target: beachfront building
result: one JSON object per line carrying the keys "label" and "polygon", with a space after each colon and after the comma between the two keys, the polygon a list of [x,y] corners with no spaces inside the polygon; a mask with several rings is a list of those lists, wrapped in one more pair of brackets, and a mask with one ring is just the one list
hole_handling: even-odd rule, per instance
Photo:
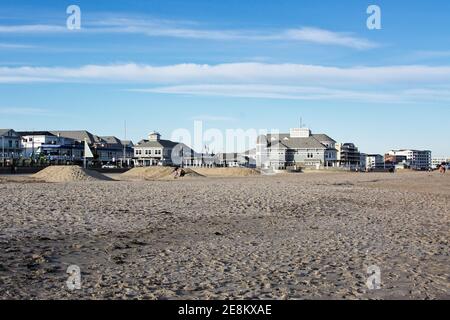
{"label": "beachfront building", "polygon": [[160,165],[164,166],[179,165],[184,165],[188,162],[198,158],[193,150],[184,144],[182,143],[161,139],[161,135],[157,132],[152,132],[148,135],[148,139],[144,139],[138,142],[134,147],[134,157],[133,161],[135,166],[153,166]]}
{"label": "beachfront building", "polygon": [[389,169],[396,168],[406,168],[407,166],[407,158],[406,156],[396,155],[385,154],[384,157],[385,164],[385,168]]}
{"label": "beachfront building", "polygon": [[189,149],[187,149],[182,158],[183,167],[211,167],[215,166],[215,160],[216,162],[215,156],[214,154],[204,153],[189,152]]}
{"label": "beachfront building", "polygon": [[[378,154],[364,154],[366,155],[361,158],[364,158],[365,165],[364,169],[369,171],[372,170],[376,170],[385,169],[384,157],[382,155]],[[362,165],[361,166],[363,169]]]}
{"label": "beachfront building", "polygon": [[357,147],[352,143],[335,143],[335,147],[337,151],[337,162],[338,166],[351,169],[356,169],[360,168],[360,159],[361,155]]}
{"label": "beachfront building", "polygon": [[367,158],[367,154],[363,153],[360,153],[360,169],[362,170],[366,170],[367,163],[366,162]]}
{"label": "beachfront building", "polygon": [[[72,141],[70,145],[67,143],[59,147],[64,150],[71,150],[69,153],[72,157],[74,161],[82,161],[84,156],[84,141],[88,144],[94,155],[94,159],[90,160],[99,165],[108,164],[120,164],[127,166],[131,164],[134,154],[132,141],[127,141],[123,142],[119,139],[113,136],[98,136],[86,130],[74,130],[70,131],[63,130],[59,131],[51,131],[51,133],[59,137],[64,138],[68,141]],[[125,160],[124,157],[124,152],[125,154]]]}
{"label": "beachfront building", "polygon": [[116,164],[120,163],[123,166],[130,166],[134,155],[133,145],[132,141],[123,141],[114,136],[95,136],[95,142],[92,149],[97,161],[101,164]]}
{"label": "beachfront building", "polygon": [[319,168],[322,167],[330,167],[336,165],[336,151],[335,147],[336,141],[324,134],[312,134],[308,128],[296,128],[290,130],[290,134],[271,134],[259,136],[257,140],[256,157],[256,167],[266,169],[271,168],[277,170],[284,170],[290,167],[298,166]]}
{"label": "beachfront building", "polygon": [[433,157],[431,163],[432,163],[432,167],[433,169],[437,169],[440,166],[444,164],[445,164],[447,168],[449,164],[450,166],[450,157]]}
{"label": "beachfront building", "polygon": [[4,166],[19,158],[22,150],[21,151],[20,139],[20,135],[12,129],[0,129],[0,166]]}
{"label": "beachfront building", "polygon": [[238,153],[218,153],[215,157],[215,166],[222,167],[250,167],[250,159],[247,155]]}
{"label": "beachfront building", "polygon": [[386,154],[389,156],[400,156],[405,158],[406,160],[404,161],[405,167],[415,170],[429,170],[432,166],[432,155],[431,151],[427,150],[401,149],[403,150],[391,150]]}
{"label": "beachfront building", "polygon": [[[35,158],[46,154],[47,146],[55,146],[72,145],[74,140],[55,135],[47,131],[23,131],[18,133],[21,138],[22,156],[25,158]],[[61,148],[49,148],[57,150],[61,152]]]}

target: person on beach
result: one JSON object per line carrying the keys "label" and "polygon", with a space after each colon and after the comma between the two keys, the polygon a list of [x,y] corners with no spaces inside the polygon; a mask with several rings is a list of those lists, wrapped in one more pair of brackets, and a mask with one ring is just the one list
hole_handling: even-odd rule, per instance
{"label": "person on beach", "polygon": [[446,166],[445,164],[441,164],[439,170],[439,171],[441,174],[445,174],[446,172]]}

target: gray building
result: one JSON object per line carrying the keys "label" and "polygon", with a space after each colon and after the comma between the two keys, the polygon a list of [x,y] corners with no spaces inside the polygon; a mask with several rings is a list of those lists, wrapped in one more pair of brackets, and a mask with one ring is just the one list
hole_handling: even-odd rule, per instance
{"label": "gray building", "polygon": [[0,129],[0,165],[4,166],[8,161],[8,163],[14,160],[19,158],[21,154],[21,145],[20,143],[21,139],[19,134],[12,129]]}
{"label": "gray building", "polygon": [[251,164],[250,157],[244,153],[245,154],[235,153],[219,153],[214,156],[215,160],[214,162],[215,166],[222,167],[250,167]]}
{"label": "gray building", "polygon": [[[106,163],[116,164],[120,163],[130,165],[134,156],[133,145],[131,141],[127,141],[123,142],[115,136],[98,136],[86,130],[69,130],[71,131],[62,130],[60,131],[51,131],[52,134],[61,137],[72,140],[75,146],[82,146],[86,140],[94,155],[94,159],[91,160],[99,164],[108,164]],[[84,148],[74,148],[73,155],[75,160],[80,161],[84,156]]]}
{"label": "gray building", "polygon": [[313,167],[315,168],[336,166],[336,151],[335,147],[336,141],[325,134],[312,134],[310,130],[306,128],[296,128],[290,130],[290,134],[271,134],[259,136],[257,141],[256,156],[256,167],[265,169],[272,168],[278,170],[282,170],[294,166]]}
{"label": "gray building", "polygon": [[178,165],[184,165],[188,159],[192,159],[196,157],[195,152],[185,144],[168,140],[161,139],[161,135],[157,132],[152,132],[148,135],[148,139],[140,140],[134,147],[134,157],[133,161],[135,166],[152,166],[161,165],[165,166]]}
{"label": "gray building", "polygon": [[365,154],[361,154],[361,159],[364,159],[364,167],[362,162],[361,164],[361,169],[371,171],[369,170],[385,169],[385,167],[384,156],[379,154]]}
{"label": "gray building", "polygon": [[343,167],[353,169],[359,169],[361,160],[361,154],[355,144],[351,143],[336,143],[335,147],[337,151],[337,163],[339,167]]}
{"label": "gray building", "polygon": [[429,170],[432,166],[432,152],[429,150],[401,149],[403,150],[391,150],[384,156],[388,158],[393,157],[402,157],[406,158],[405,165],[405,167],[415,170]]}

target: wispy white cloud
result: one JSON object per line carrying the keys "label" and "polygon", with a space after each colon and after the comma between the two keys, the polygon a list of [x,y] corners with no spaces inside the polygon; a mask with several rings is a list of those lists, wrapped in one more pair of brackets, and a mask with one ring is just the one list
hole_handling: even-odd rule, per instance
{"label": "wispy white cloud", "polygon": [[[217,65],[197,64],[180,64],[164,66],[157,66],[130,64],[116,65],[88,65],[75,68],[59,67],[0,67],[0,83],[66,82],[71,83],[120,83],[129,87],[128,91],[171,94],[279,99],[360,101],[377,102],[403,102],[426,101],[435,102],[450,101],[449,89],[450,83],[450,66],[423,66],[417,65],[343,68],[315,65],[247,63],[230,63]],[[134,89],[132,85],[140,86]]]}
{"label": "wispy white cloud", "polygon": [[165,86],[146,89],[134,89],[129,91],[147,93],[170,94],[193,96],[212,96],[245,98],[295,100],[314,101],[312,100],[333,101],[384,103],[405,104],[430,102],[435,103],[450,103],[450,91],[446,88],[439,87],[429,88],[395,89],[383,90],[379,91],[375,90],[351,89],[345,90],[327,87],[312,87],[296,86],[274,85],[263,85],[259,84],[253,85],[242,84],[236,85],[232,84],[220,85],[213,85],[205,84],[203,85]]}
{"label": "wispy white cloud", "polygon": [[270,64],[251,62],[253,63],[230,63],[213,65],[203,64],[179,64],[163,66],[140,65],[136,64],[104,65],[87,65],[75,68],[61,67],[0,67],[0,82],[44,82],[97,82],[106,83],[110,82],[127,83],[169,84],[186,84],[257,83],[292,85],[323,85],[327,84],[340,85],[372,85],[424,83],[445,84],[450,83],[450,66],[427,66],[415,65],[368,67],[352,67],[346,68],[315,65],[289,64]]}
{"label": "wispy white cloud", "polygon": [[29,25],[0,25],[0,33],[12,34],[15,33],[31,34],[42,33],[52,33],[67,32],[68,30],[65,25],[57,25],[35,24],[31,24]]}
{"label": "wispy white cloud", "polygon": [[[329,45],[346,47],[361,50],[370,49],[379,46],[378,44],[369,40],[358,37],[350,33],[337,32],[313,27],[293,28],[277,30],[256,30],[212,29],[198,26],[198,24],[188,23],[180,21],[175,21],[152,19],[107,18],[102,20],[94,20],[83,22],[82,27],[78,32],[83,33],[107,33],[140,34],[151,37],[165,37],[185,39],[195,39],[219,41],[235,41],[239,40],[252,41],[276,41],[305,42],[323,45]],[[29,34],[69,32],[64,25],[58,25],[33,24],[29,25],[0,25],[0,33],[24,33]]]}
{"label": "wispy white cloud", "polygon": [[349,33],[341,33],[317,28],[305,27],[306,28],[286,30],[285,35],[286,39],[309,42],[325,45],[333,45],[347,47],[362,50],[374,48],[380,46],[373,42],[366,39],[356,37]]}
{"label": "wispy white cloud", "polygon": [[362,101],[398,103],[403,102],[403,97],[398,95],[398,93],[379,93],[367,91],[347,90],[343,90],[324,87],[314,87],[294,86],[278,85],[244,84],[208,85],[203,85],[166,86],[146,89],[137,89],[132,91],[139,92],[170,94],[175,94],[199,96],[216,96],[246,98],[276,99],[293,100],[318,100],[341,101]]}

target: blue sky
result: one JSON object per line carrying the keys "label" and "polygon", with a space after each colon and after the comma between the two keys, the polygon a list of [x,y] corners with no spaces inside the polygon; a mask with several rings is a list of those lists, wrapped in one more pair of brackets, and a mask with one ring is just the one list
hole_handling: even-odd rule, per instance
{"label": "blue sky", "polygon": [[[382,153],[392,148],[412,148],[431,149],[434,155],[450,156],[448,140],[450,107],[450,2],[445,0],[419,1],[291,1],[235,0],[71,1],[27,1],[15,0],[0,3],[0,127],[10,127],[18,130],[69,129],[87,129],[97,134],[123,136],[123,121],[127,120],[128,136],[136,142],[155,129],[168,138],[176,128],[193,129],[194,119],[204,120],[204,128],[233,129],[277,129],[283,132],[299,125],[300,118],[316,133],[323,132],[342,142],[355,142],[363,152]],[[67,30],[66,25],[66,7],[76,3],[81,9],[81,30]],[[366,27],[367,7],[375,3],[381,8],[382,30],[370,30]]]}

